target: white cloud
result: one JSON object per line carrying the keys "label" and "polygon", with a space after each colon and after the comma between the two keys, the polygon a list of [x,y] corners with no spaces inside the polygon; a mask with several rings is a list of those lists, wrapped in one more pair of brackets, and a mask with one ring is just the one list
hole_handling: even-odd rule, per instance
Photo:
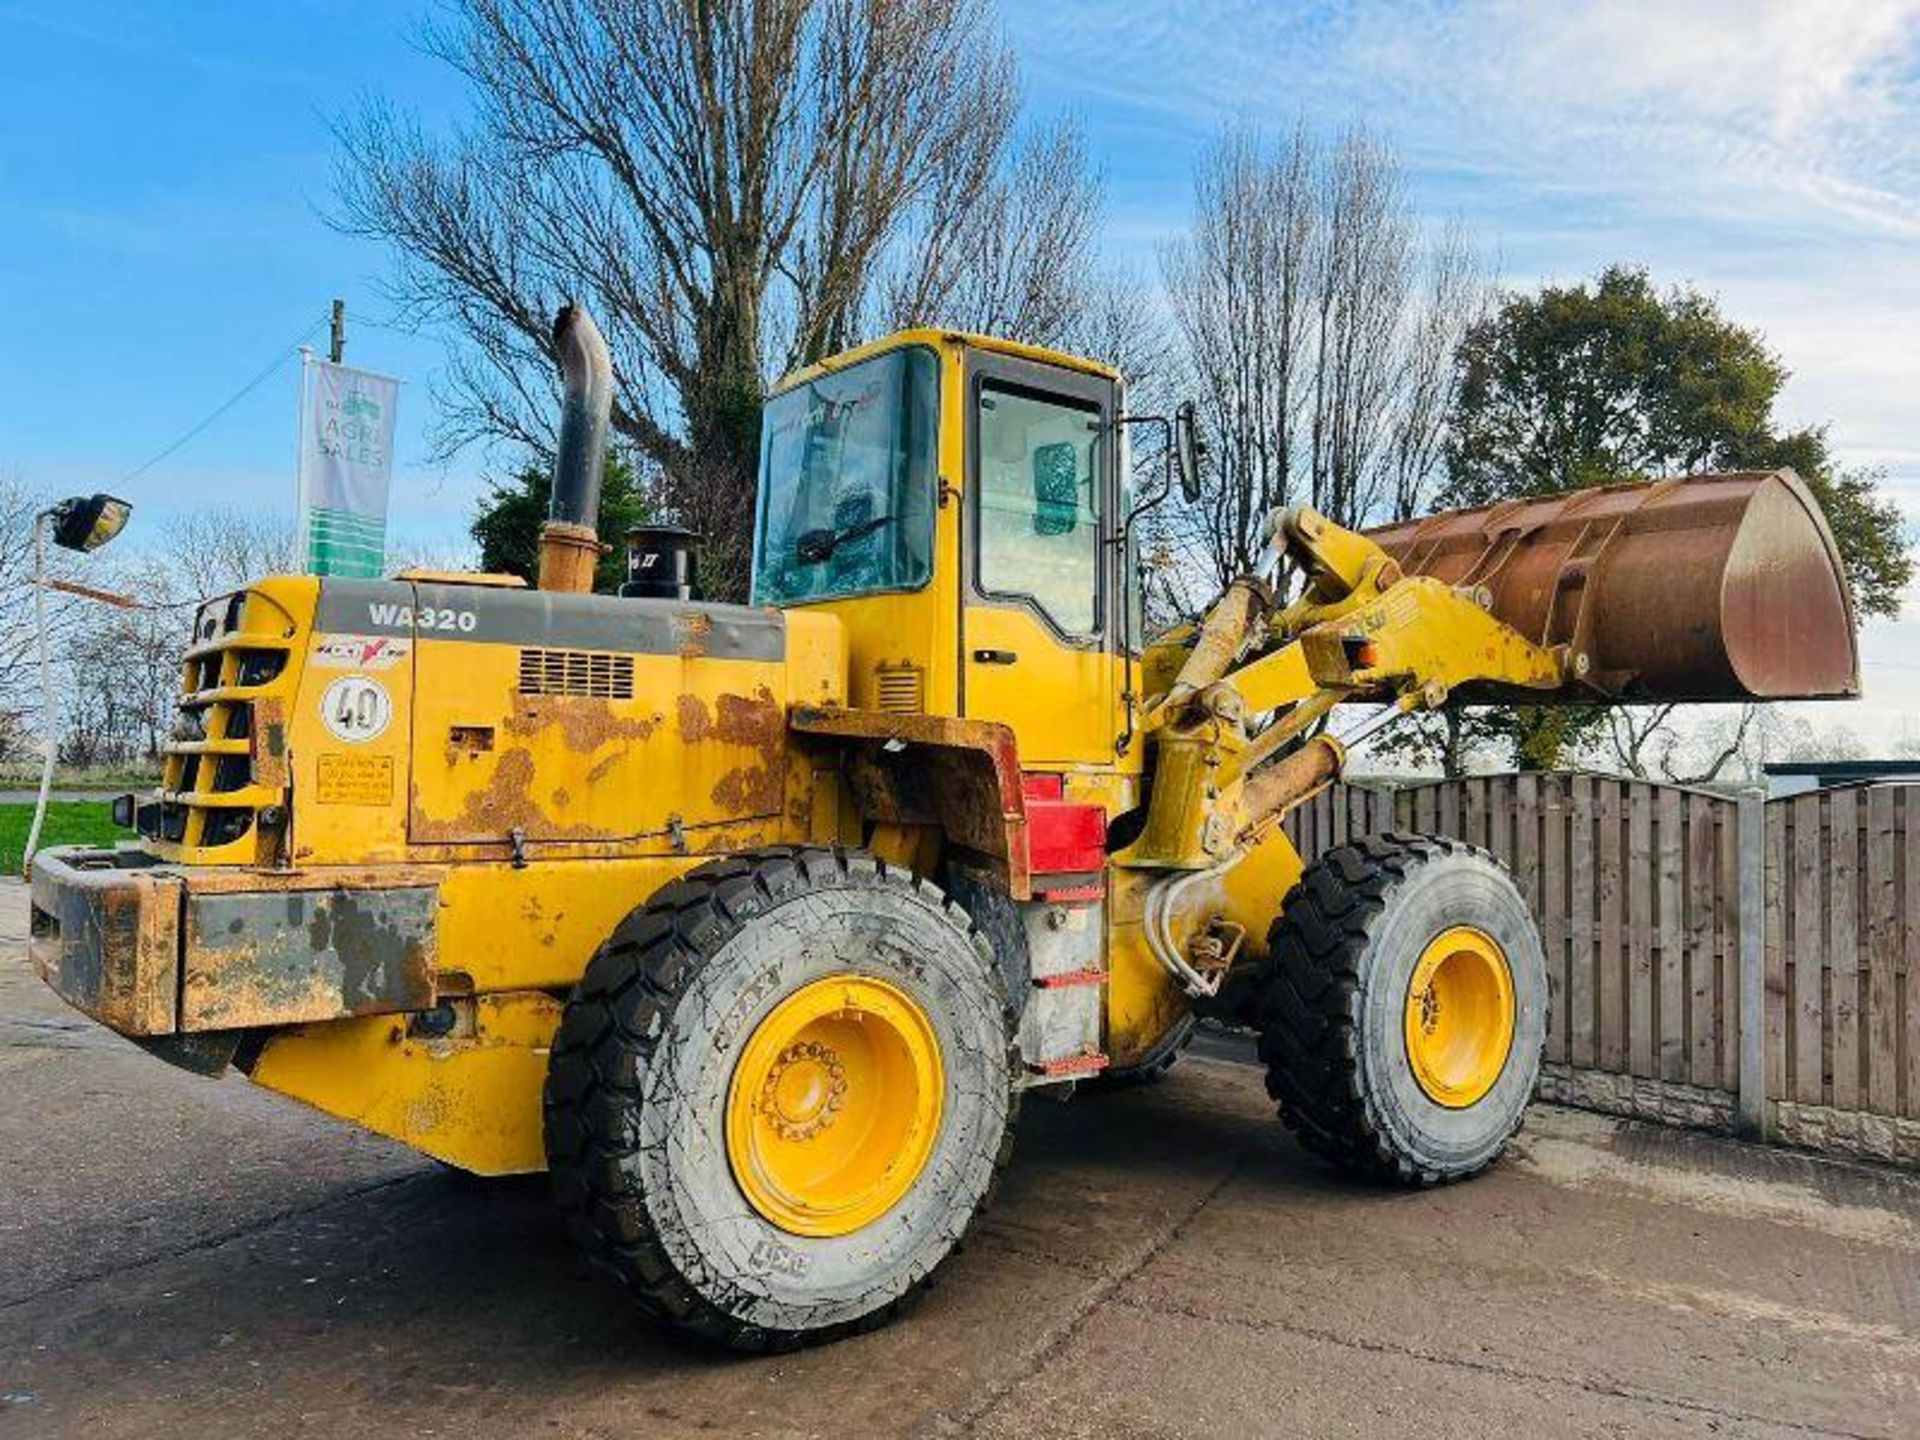
{"label": "white cloud", "polygon": [[1233,114],[1367,118],[1386,124],[1409,151],[1485,176],[1517,172],[1561,190],[1598,189],[1631,201],[1687,205],[1760,191],[1773,209],[1788,201],[1811,202],[1843,221],[1873,220],[1909,235],[1920,227],[1912,133],[1916,100],[1910,68],[1920,31],[1920,0],[1617,0],[1579,4],[1510,0],[1378,0],[1350,6],[1270,5],[1224,0],[1178,6],[1141,5],[1119,22],[1112,4],[1069,0],[1046,7],[1015,7],[1008,17],[1031,72],[1068,82],[1074,93],[1201,130]]}
{"label": "white cloud", "polygon": [[[1220,122],[1245,116],[1279,127],[1301,116],[1326,129],[1361,119],[1389,137],[1408,159],[1417,200],[1433,214],[1457,211],[1500,256],[1510,284],[1577,279],[1612,261],[1645,264],[1662,283],[1686,282],[1718,294],[1729,317],[1762,330],[1793,372],[1780,406],[1787,424],[1827,423],[1843,460],[1888,466],[1891,491],[1920,523],[1920,0],[1555,0],[1379,0],[1271,5],[1245,0],[1119,7],[1111,0],[1058,0],[1006,11],[1026,68],[1042,98],[1092,109],[1096,142],[1107,133],[1117,235],[1144,252],[1184,214],[1185,159]],[[1805,707],[1815,725],[1841,723],[1885,744],[1920,716],[1920,592],[1902,620],[1870,622],[1862,638],[1866,698],[1856,705]]]}
{"label": "white cloud", "polygon": [[1339,71],[1392,89],[1411,116],[1437,126],[1442,144],[1457,144],[1469,130],[1523,173],[1550,172],[1569,185],[1597,188],[1639,208],[1711,214],[1735,224],[1759,212],[1789,229],[1866,226],[1887,234],[1920,235],[1913,154],[1914,98],[1908,72],[1920,26],[1920,5],[1911,0],[1721,0],[1683,5],[1650,0],[1575,5],[1488,0],[1473,5],[1365,6],[1341,47]]}

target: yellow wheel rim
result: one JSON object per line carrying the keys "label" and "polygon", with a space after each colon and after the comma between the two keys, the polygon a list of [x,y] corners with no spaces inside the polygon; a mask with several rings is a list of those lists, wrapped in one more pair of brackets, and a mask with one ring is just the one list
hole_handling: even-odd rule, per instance
{"label": "yellow wheel rim", "polygon": [[1409,984],[1404,1023],[1406,1048],[1416,1081],[1431,1100],[1447,1108],[1467,1108],[1482,1099],[1499,1079],[1511,1048],[1516,1017],[1512,974],[1505,952],[1489,935],[1470,927],[1453,927],[1433,939],[1423,951]]}
{"label": "yellow wheel rim", "polygon": [[902,1198],[922,1173],[939,1131],[945,1078],[938,1041],[925,1012],[899,988],[878,979],[848,975],[813,981],[780,1002],[753,1031],[734,1071],[727,1100],[726,1137],[729,1162],[742,1192],[758,1214],[790,1233],[820,1237],[848,1235],[882,1216]]}

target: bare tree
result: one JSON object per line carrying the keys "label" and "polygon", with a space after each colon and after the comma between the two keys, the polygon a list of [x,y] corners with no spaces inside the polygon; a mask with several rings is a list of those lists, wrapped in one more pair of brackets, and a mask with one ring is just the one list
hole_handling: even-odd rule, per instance
{"label": "bare tree", "polygon": [[35,654],[33,525],[41,506],[25,487],[15,480],[0,478],[0,716],[7,716],[7,726],[0,736],[17,738],[26,724]]}
{"label": "bare tree", "polygon": [[396,538],[390,537],[387,543],[386,571],[390,576],[417,569],[444,571],[472,570],[476,568],[477,558],[473,544],[454,544],[443,539],[431,540],[406,537]]}
{"label": "bare tree", "polygon": [[1095,269],[1062,333],[1047,342],[1069,352],[1094,358],[1116,367],[1126,380],[1126,408],[1136,414],[1165,414],[1170,410],[1178,378],[1175,340],[1160,302],[1143,276],[1128,266],[1101,266]]}
{"label": "bare tree", "polygon": [[1485,302],[1485,268],[1457,222],[1426,239],[1412,216],[1397,159],[1384,144],[1357,127],[1329,147],[1300,125],[1276,146],[1244,125],[1226,130],[1196,166],[1194,216],[1190,233],[1162,250],[1162,271],[1173,312],[1184,378],[1197,394],[1215,469],[1199,506],[1163,520],[1172,547],[1205,557],[1215,586],[1248,567],[1262,544],[1261,521],[1271,509],[1306,499],[1345,525],[1416,513],[1431,498],[1441,471],[1445,420],[1452,400],[1455,346]]}
{"label": "bare tree", "polygon": [[1486,312],[1492,296],[1490,271],[1461,221],[1449,221],[1433,240],[1424,261],[1423,285],[1415,310],[1404,331],[1384,469],[1392,519],[1412,518],[1432,503],[1444,480],[1446,423],[1458,386],[1457,352],[1462,338]]}
{"label": "bare tree", "polygon": [[[1036,333],[1057,324],[1067,286],[1061,266],[1083,240],[1084,147],[1070,128],[1042,134],[1021,148],[1003,175],[1019,102],[1014,66],[982,0],[729,0],[691,7],[673,0],[454,0],[451,19],[428,32],[428,46],[470,81],[477,111],[454,140],[435,138],[394,107],[375,101],[339,126],[338,225],[388,242],[398,259],[390,294],[410,321],[445,327],[458,341],[443,384],[444,450],[484,437],[547,447],[551,412],[547,322],[568,295],[591,304],[615,351],[616,426],[642,460],[665,511],[710,534],[709,586],[736,594],[743,584],[761,399],[769,375],[848,344],[894,299],[978,313]],[[883,285],[904,252],[925,263],[913,286]],[[988,222],[997,213],[1021,229],[1011,235]]]}
{"label": "bare tree", "polygon": [[1742,706],[1736,713],[1723,710],[1700,726],[1689,742],[1696,751],[1715,752],[1737,742],[1736,752],[1725,768],[1726,775],[1758,780],[1767,764],[1776,761],[1862,759],[1870,753],[1867,745],[1857,733],[1843,724],[1815,724],[1781,703]]}
{"label": "bare tree", "polygon": [[169,518],[161,530],[156,558],[161,563],[140,565],[129,592],[156,605],[183,607],[236,589],[266,575],[298,572],[302,568],[296,528],[286,517],[227,507],[195,511]]}
{"label": "bare tree", "polygon": [[139,608],[121,609],[92,604],[63,649],[65,702],[59,758],[75,766],[125,765],[154,759],[173,722],[181,677],[181,658],[191,618],[190,611],[172,602],[183,583],[171,556],[157,553],[142,556],[114,572],[115,588],[147,598]]}
{"label": "bare tree", "polygon": [[1222,585],[1251,565],[1262,544],[1258,523],[1268,510],[1292,498],[1299,441],[1294,432],[1310,372],[1310,267],[1321,217],[1314,189],[1316,146],[1304,127],[1297,128],[1276,151],[1254,129],[1242,127],[1221,135],[1196,166],[1194,216],[1190,233],[1162,249],[1162,270],[1183,355],[1185,379],[1195,388],[1213,463],[1204,495],[1189,519],[1199,547],[1212,562],[1214,584]]}
{"label": "bare tree", "polygon": [[932,323],[1041,344],[1059,344],[1089,307],[1096,278],[1094,259],[1103,209],[1102,183],[1090,163],[1081,127],[1069,119],[1020,138],[1000,171],[966,179],[971,192],[920,211],[915,232],[896,256],[883,285],[881,312],[883,328]]}
{"label": "bare tree", "polygon": [[1612,708],[1607,715],[1607,740],[1613,762],[1627,775],[1642,779],[1651,778],[1651,766],[1659,754],[1670,754],[1679,741],[1671,728],[1670,720],[1677,707],[1674,703],[1640,707],[1624,706]]}
{"label": "bare tree", "polygon": [[1414,229],[1397,162],[1381,142],[1357,127],[1342,138],[1325,161],[1319,181],[1323,223],[1317,229],[1313,269],[1316,363],[1313,374],[1311,437],[1311,492],[1313,504],[1339,523],[1354,523],[1377,508],[1378,463],[1390,433],[1391,409],[1403,361],[1400,345],[1409,310]]}
{"label": "bare tree", "polygon": [[1700,785],[1721,779],[1729,773],[1756,773],[1758,761],[1746,761],[1750,736],[1757,735],[1763,709],[1750,703],[1704,724],[1685,728],[1683,706],[1669,704],[1611,707],[1605,712],[1607,745],[1613,765],[1626,774],[1641,779],[1656,778],[1679,784]]}
{"label": "bare tree", "polygon": [[182,658],[195,606],[267,575],[296,570],[297,543],[292,525],[286,519],[231,507],[197,511],[170,518],[147,544],[114,556],[89,573],[89,584],[123,594],[138,603],[132,610],[79,601],[68,612],[66,629],[56,642],[63,699],[60,752],[65,764],[120,765],[152,760],[173,723]]}
{"label": "bare tree", "polygon": [[[50,497],[38,495],[17,478],[0,475],[0,759],[12,759],[26,748],[37,727],[40,708],[35,595],[34,526]],[[45,596],[49,644],[56,655],[85,617],[78,603],[56,592]],[[73,571],[73,556],[48,544],[45,551],[48,576],[64,578]]]}

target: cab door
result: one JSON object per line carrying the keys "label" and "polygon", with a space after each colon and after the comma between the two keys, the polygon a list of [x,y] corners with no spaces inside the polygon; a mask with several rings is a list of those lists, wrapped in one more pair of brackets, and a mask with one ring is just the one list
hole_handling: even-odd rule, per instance
{"label": "cab door", "polygon": [[1015,358],[975,352],[968,371],[966,549],[962,626],[963,713],[969,718],[1002,722],[1014,728],[1023,766],[1113,764],[1120,730],[1114,546],[1106,542],[1115,525],[1117,470],[1113,428],[1114,384],[1103,378]]}

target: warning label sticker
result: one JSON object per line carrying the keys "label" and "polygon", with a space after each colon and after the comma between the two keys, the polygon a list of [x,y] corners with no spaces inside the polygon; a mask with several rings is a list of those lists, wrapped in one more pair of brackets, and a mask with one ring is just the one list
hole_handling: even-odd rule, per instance
{"label": "warning label sticker", "polygon": [[410,653],[410,640],[402,638],[347,634],[328,634],[315,637],[310,659],[315,668],[373,671],[385,671],[401,663]]}
{"label": "warning label sticker", "polygon": [[394,791],[394,757],[339,753],[323,753],[318,756],[316,799],[320,804],[386,805],[391,803]]}

